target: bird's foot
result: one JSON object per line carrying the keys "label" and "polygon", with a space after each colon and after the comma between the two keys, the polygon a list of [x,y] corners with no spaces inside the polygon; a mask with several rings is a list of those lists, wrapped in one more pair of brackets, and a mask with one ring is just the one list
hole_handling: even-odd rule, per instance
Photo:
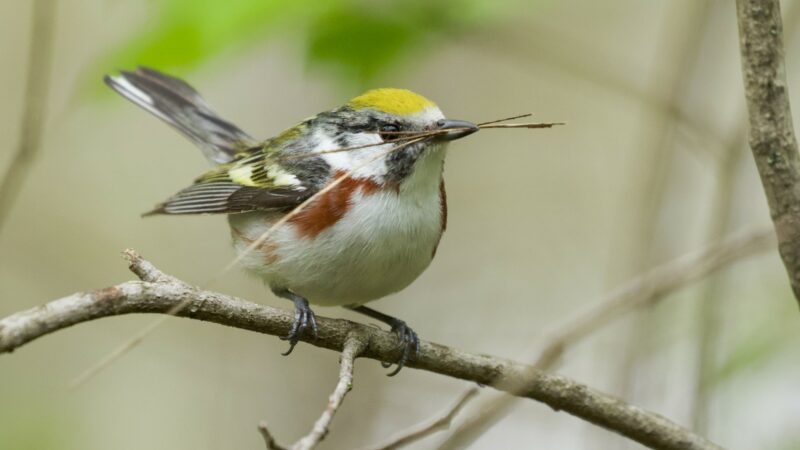
{"label": "bird's foot", "polygon": [[[387,376],[394,376],[400,372],[407,362],[414,359],[418,356],[420,349],[420,341],[416,332],[403,321],[398,319],[393,319],[391,324],[391,330],[396,336],[398,340],[396,348],[403,348],[399,358],[394,363],[397,367]],[[381,365],[385,368],[390,367],[393,363],[382,362]]]}
{"label": "bird's foot", "polygon": [[292,299],[295,306],[295,311],[294,320],[288,334],[280,339],[289,341],[290,345],[289,349],[281,355],[287,356],[292,353],[293,349],[299,341],[300,337],[310,329],[313,337],[317,338],[318,329],[315,315],[310,307],[308,302],[305,298],[295,295]]}
{"label": "bird's foot", "polygon": [[388,368],[393,364],[397,365],[396,369],[389,373],[388,376],[395,376],[405,366],[407,362],[414,360],[420,353],[420,341],[416,332],[407,325],[404,321],[382,313],[367,307],[366,306],[347,306],[347,308],[385,323],[391,327],[391,331],[396,335],[398,341],[395,349],[403,349],[398,359],[392,363],[383,362],[381,363],[384,368]]}

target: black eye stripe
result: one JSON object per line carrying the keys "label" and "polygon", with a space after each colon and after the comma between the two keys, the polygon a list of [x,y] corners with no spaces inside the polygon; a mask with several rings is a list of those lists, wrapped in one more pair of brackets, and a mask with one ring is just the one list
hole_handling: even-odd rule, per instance
{"label": "black eye stripe", "polygon": [[349,124],[345,124],[343,127],[345,131],[352,133],[370,132],[374,132],[377,128],[377,124],[373,122],[373,123]]}
{"label": "black eye stripe", "polygon": [[350,117],[349,120],[338,120],[336,124],[336,134],[349,133],[353,134],[362,133],[378,133],[383,139],[388,139],[390,134],[396,137],[396,132],[408,129],[413,129],[412,125],[399,120],[394,120],[389,117]]}
{"label": "black eye stripe", "polygon": [[342,131],[353,133],[374,132],[378,131],[379,127],[382,122],[375,118],[370,118],[366,120],[353,120],[343,121],[340,126]]}

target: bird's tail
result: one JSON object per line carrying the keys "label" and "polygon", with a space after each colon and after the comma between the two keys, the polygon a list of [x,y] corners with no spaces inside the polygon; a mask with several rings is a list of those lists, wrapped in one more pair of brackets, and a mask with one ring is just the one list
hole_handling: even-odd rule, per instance
{"label": "bird's tail", "polygon": [[238,151],[257,144],[256,140],[234,125],[222,119],[214,112],[197,91],[184,81],[145,67],[139,67],[134,71],[122,71],[116,76],[105,75],[104,82],[122,96],[158,117],[176,129],[198,146],[209,160],[218,164],[229,162]]}

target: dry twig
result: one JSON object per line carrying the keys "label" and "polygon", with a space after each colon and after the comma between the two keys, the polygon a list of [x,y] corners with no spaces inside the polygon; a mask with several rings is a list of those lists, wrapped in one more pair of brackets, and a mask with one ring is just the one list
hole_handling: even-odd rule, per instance
{"label": "dry twig", "polygon": [[[176,315],[277,336],[286,335],[294,318],[290,312],[197,288],[160,272],[133,252],[125,252],[134,273],[145,274],[147,278],[164,281],[132,281],[103,289],[74,294],[35,308],[17,313],[0,320],[0,353],[8,353],[37,338],[75,324],[110,316],[137,313],[165,313],[184,301],[189,304]],[[664,449],[720,449],[716,445],[659,415],[639,408],[565,377],[534,370],[528,365],[492,356],[472,354],[426,341],[420,343],[419,356],[406,366],[424,370],[502,389],[523,385],[526,389],[514,391],[516,395],[536,400],[610,430],[650,447]],[[318,336],[314,338],[304,336],[302,340],[317,346],[341,352],[352,332],[362,333],[368,340],[361,356],[386,362],[397,360],[399,350],[393,333],[348,321],[318,317]]]}
{"label": "dry twig", "polygon": [[339,380],[334,391],[329,398],[328,404],[322,415],[315,423],[310,433],[298,441],[292,448],[294,450],[308,450],[314,448],[327,434],[333,417],[341,405],[347,393],[352,389],[354,365],[355,358],[363,351],[367,344],[366,337],[356,332],[349,334],[346,338],[340,360],[340,367]]}
{"label": "dry twig", "polygon": [[263,421],[259,423],[259,424],[257,429],[264,439],[266,450],[287,450],[286,448],[278,444],[274,438],[269,430],[267,423]]}

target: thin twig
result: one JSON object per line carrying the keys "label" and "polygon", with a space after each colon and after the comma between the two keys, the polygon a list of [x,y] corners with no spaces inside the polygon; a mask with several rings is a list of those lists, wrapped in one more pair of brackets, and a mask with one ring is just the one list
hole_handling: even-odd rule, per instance
{"label": "thin twig", "polygon": [[[498,421],[503,418],[515,403],[517,397],[510,395],[500,395],[486,401],[477,407],[476,412],[467,416],[461,423],[436,449],[439,450],[466,448],[479,437],[481,436]],[[473,387],[464,392],[467,394],[473,392],[477,393],[477,388]]]}
{"label": "thin twig", "polygon": [[[731,264],[745,257],[774,248],[774,236],[772,230],[766,229],[738,233],[691,255],[686,255],[658,267],[618,288],[599,300],[591,312],[561,328],[547,343],[533,366],[536,370],[550,370],[560,360],[567,348],[613,320],[640,307],[662,299],[668,294]],[[505,395],[485,401],[471,416],[470,414],[441,446],[439,450],[462,448],[504,416],[514,403],[515,397]],[[508,386],[508,391],[524,390],[526,385]]]}
{"label": "thin twig", "polygon": [[491,124],[479,126],[480,129],[504,129],[517,128],[530,129],[551,128],[555,126],[566,125],[566,122],[541,122],[539,123],[523,123],[501,124]]}
{"label": "thin twig", "polygon": [[269,430],[268,425],[265,421],[259,423],[257,428],[259,432],[262,436],[264,440],[266,449],[269,450],[287,450],[286,448],[278,444],[274,438]]}
{"label": "thin twig", "polygon": [[454,419],[459,413],[478,393],[478,388],[472,388],[462,393],[454,405],[438,415],[438,416],[413,426],[407,430],[403,431],[392,437],[386,442],[369,448],[369,450],[392,450],[400,448],[425,438],[435,433],[448,428]]}
{"label": "thin twig", "polygon": [[352,388],[353,382],[354,362],[356,357],[363,351],[367,344],[366,336],[354,332],[349,334],[345,341],[343,350],[340,359],[340,367],[339,380],[334,391],[329,398],[328,405],[320,417],[315,423],[310,433],[293,445],[292,450],[309,450],[315,447],[324,439],[328,432],[333,417],[341,405],[346,395]]}
{"label": "thin twig", "polygon": [[[438,136],[460,131],[470,131],[470,128],[449,128],[447,129],[441,129],[424,131],[410,130],[386,131],[380,133],[384,135],[396,135],[400,137],[384,141],[347,147],[280,156],[278,160],[289,160],[309,158],[315,157],[320,155],[347,152],[390,144],[399,143],[404,143],[409,144],[406,141]],[[554,126],[565,125],[565,122],[547,122],[507,124],[498,123],[530,116],[530,113],[481,123],[476,125],[480,129],[521,128],[534,129],[551,128]],[[394,151],[399,150],[396,148],[390,151]]]}
{"label": "thin twig", "polygon": [[494,120],[483,122],[477,124],[478,127],[484,127],[488,125],[502,122],[506,122],[511,120],[515,120],[532,116],[532,113],[526,113],[508,117]]}
{"label": "thin twig", "polygon": [[[188,306],[179,312],[180,316],[277,336],[285,335],[291,328],[293,313],[191,286],[173,277],[175,281],[155,282],[132,281],[103,289],[74,294],[38,307],[0,319],[0,353],[8,353],[42,336],[79,323],[110,316],[137,313],[166,313],[176,305],[191,299]],[[423,340],[417,358],[409,362],[407,367],[425,370],[500,389],[521,385],[527,386],[514,394],[542,402],[557,410],[564,411],[653,448],[683,450],[704,449],[720,449],[716,445],[659,415],[644,410],[565,377],[534,370],[528,365],[492,356],[472,354]],[[341,351],[352,332],[362,333],[368,341],[361,356],[382,361],[395,361],[400,351],[393,333],[348,321],[318,317],[318,334],[316,338],[304,336],[300,340],[322,348]],[[136,267],[144,261],[131,251],[125,254],[132,266]]]}
{"label": "thin twig", "polygon": [[11,214],[13,205],[27,176],[30,171],[30,167],[39,151],[46,115],[46,104],[50,82],[55,15],[57,8],[53,0],[35,0],[33,4],[32,23],[29,48],[24,112],[23,113],[17,149],[0,183],[0,232]]}
{"label": "thin twig", "polygon": [[[475,125],[480,129],[522,128],[533,129],[548,128],[552,128],[553,126],[566,125],[566,122],[536,122],[503,124],[498,122],[503,122],[517,118],[530,116],[531,114],[522,115],[485,122]],[[417,137],[428,137],[447,134],[452,132],[467,131],[475,130],[472,128],[446,128],[448,129],[431,130],[422,132],[418,131],[410,130],[386,131],[381,133],[387,135],[407,135],[406,139]],[[342,151],[348,151],[363,147],[349,147],[349,148],[325,151],[321,153],[326,153]],[[365,146],[383,145],[383,143],[367,144]],[[396,142],[400,138],[383,142]],[[319,152],[312,152],[311,155],[319,154]]]}

